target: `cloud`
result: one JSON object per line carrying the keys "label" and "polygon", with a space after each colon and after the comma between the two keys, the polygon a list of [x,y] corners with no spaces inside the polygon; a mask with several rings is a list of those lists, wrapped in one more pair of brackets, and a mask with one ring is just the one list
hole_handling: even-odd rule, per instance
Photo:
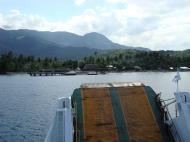
{"label": "cloud", "polygon": [[76,0],[74,1],[76,5],[80,5],[84,3],[86,0]]}
{"label": "cloud", "polygon": [[117,34],[115,35],[111,35],[111,38],[124,44],[139,46],[143,46],[148,47],[154,50],[166,49],[175,50],[181,50],[185,49],[190,48],[190,38],[188,35],[190,28],[190,19],[188,15],[190,11],[190,4],[188,0],[180,0],[182,1],[174,0],[166,0],[168,1],[162,0],[158,1],[154,0],[140,0],[142,1],[136,0],[107,0],[107,2],[112,4],[121,3],[127,7],[126,9],[121,9],[117,10],[118,15],[122,15],[123,17],[122,21],[125,21],[125,26],[123,26],[122,31],[123,31],[121,35]]}
{"label": "cloud", "polygon": [[108,3],[114,3],[112,4],[119,3],[127,3],[127,0],[107,0]]}
{"label": "cloud", "polygon": [[75,33],[83,35],[89,32],[98,32],[103,34],[115,42],[127,45],[134,46],[140,46],[147,47],[153,50],[179,50],[186,49],[190,47],[190,38],[189,34],[190,30],[190,19],[189,15],[190,11],[190,5],[187,0],[181,0],[179,4],[179,0],[167,0],[169,1],[161,0],[160,1],[154,0],[108,0],[106,1],[112,5],[115,3],[122,3],[123,7],[100,7],[93,9],[86,9],[83,13],[76,16],[71,17],[68,21],[58,21],[50,22],[45,18],[41,16],[37,15],[27,15],[17,10],[13,10],[8,14],[4,14],[0,13],[0,26],[9,29],[18,29],[23,28],[39,30],[44,31],[46,30],[51,31],[66,31]]}
{"label": "cloud", "polygon": [[5,15],[0,14],[2,15],[1,20],[2,18],[0,25],[2,27],[12,29],[21,29],[19,28],[25,29],[23,28],[27,29],[27,28],[31,29],[35,29],[44,30],[49,29],[48,25],[49,25],[48,21],[44,18],[39,16],[40,15],[26,15],[19,12],[21,11],[15,10],[11,10],[9,14]]}

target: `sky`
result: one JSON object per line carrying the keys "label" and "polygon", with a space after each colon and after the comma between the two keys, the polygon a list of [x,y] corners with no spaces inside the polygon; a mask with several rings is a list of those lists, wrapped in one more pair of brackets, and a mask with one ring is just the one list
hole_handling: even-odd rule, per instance
{"label": "sky", "polygon": [[179,50],[190,49],[190,0],[0,0],[0,27],[7,30],[16,29],[29,29],[43,31],[65,31],[83,35],[90,32],[97,32],[106,36],[112,41],[129,46],[144,47],[149,48],[152,50]]}

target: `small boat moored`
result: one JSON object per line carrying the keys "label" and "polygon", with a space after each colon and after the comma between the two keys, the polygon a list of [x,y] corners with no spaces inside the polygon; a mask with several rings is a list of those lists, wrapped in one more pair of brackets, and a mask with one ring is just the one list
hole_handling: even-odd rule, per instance
{"label": "small boat moored", "polygon": [[89,75],[97,75],[99,74],[95,71],[90,71],[86,73]]}

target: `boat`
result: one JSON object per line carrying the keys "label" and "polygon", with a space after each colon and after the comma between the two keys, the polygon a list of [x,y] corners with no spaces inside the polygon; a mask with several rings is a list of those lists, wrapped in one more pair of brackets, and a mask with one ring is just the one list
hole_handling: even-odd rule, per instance
{"label": "boat", "polygon": [[[177,88],[175,93],[174,94],[175,98],[172,98],[165,100],[160,99],[160,94],[158,97],[157,101],[160,107],[160,109],[163,113],[164,122],[165,124],[168,128],[173,137],[175,142],[190,142],[190,93],[188,92],[180,91],[178,85],[178,81],[182,79],[181,78],[178,70],[177,73],[173,80],[174,81],[177,83]],[[175,103],[176,115],[175,117],[172,117],[168,108],[169,105],[173,104],[174,103]]]}
{"label": "boat", "polygon": [[97,75],[99,74],[95,71],[90,71],[86,74],[91,75]]}
{"label": "boat", "polygon": [[[143,141],[150,142],[186,142],[190,138],[187,135],[189,131],[188,129],[184,129],[185,133],[180,128],[186,128],[189,124],[188,120],[189,115],[184,115],[184,111],[179,111],[180,115],[176,118],[171,118],[169,114],[166,110],[168,104],[164,106],[164,101],[160,98],[160,94],[156,94],[152,88],[141,83],[116,83],[102,83],[82,84],[79,88],[75,89],[71,97],[66,97],[58,99],[57,111],[56,109],[55,117],[46,137],[45,142],[79,142],[90,141],[129,142],[134,141],[139,142]],[[189,106],[187,104],[189,97],[185,98],[178,94],[176,94],[176,102],[182,105],[177,108],[180,109],[184,108],[187,110]],[[183,95],[187,95],[186,93],[182,93]],[[186,106],[182,104],[186,102]]]}
{"label": "boat", "polygon": [[65,72],[64,75],[76,75],[77,74],[76,71],[67,71],[69,72]]}

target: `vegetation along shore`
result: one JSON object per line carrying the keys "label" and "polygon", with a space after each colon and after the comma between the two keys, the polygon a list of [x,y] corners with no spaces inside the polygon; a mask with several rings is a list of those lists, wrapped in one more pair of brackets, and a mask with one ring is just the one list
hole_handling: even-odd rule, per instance
{"label": "vegetation along shore", "polygon": [[34,72],[39,71],[45,69],[55,69],[59,70],[59,69],[67,71],[72,70],[80,70],[105,71],[147,71],[152,70],[156,71],[161,70],[173,70],[178,67],[182,67],[185,69],[189,69],[190,65],[190,50],[182,51],[143,51],[131,50],[120,49],[116,50],[110,50],[106,52],[100,53],[96,52],[95,51],[93,55],[76,60],[72,59],[64,60],[60,58],[42,57],[26,56],[13,54],[12,52],[8,52],[0,55],[0,73],[13,72]]}

